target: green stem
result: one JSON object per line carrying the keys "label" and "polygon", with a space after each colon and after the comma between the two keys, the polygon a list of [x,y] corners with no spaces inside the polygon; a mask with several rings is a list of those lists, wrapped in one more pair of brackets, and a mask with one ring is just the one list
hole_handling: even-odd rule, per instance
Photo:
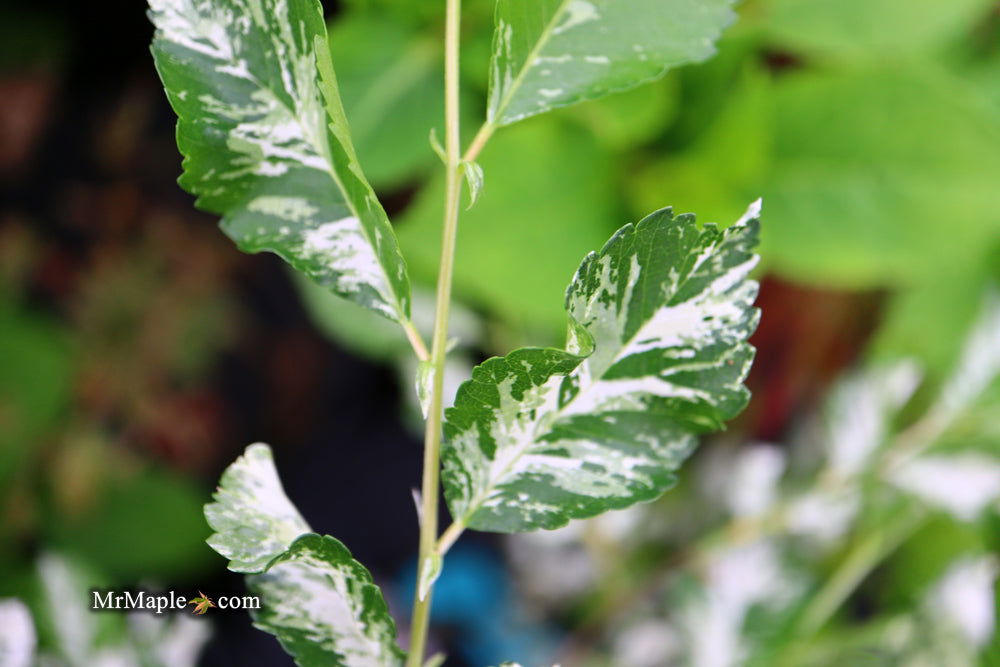
{"label": "green stem", "polygon": [[437,554],[443,557],[453,545],[461,535],[465,528],[461,523],[455,522],[447,529],[443,532],[436,545]]}
{"label": "green stem", "polygon": [[[442,429],[444,363],[447,352],[449,309],[450,305],[461,185],[459,119],[459,39],[461,0],[447,0],[445,43],[445,124],[446,192],[434,330],[430,358],[432,369],[432,388],[425,433],[422,491],[422,519],[420,529],[418,568],[418,580],[437,548],[440,446]],[[411,632],[407,667],[422,667],[431,610],[431,590],[421,600],[419,584],[414,595]]]}
{"label": "green stem", "polygon": [[480,128],[465,153],[462,157],[462,161],[466,162],[470,162],[474,161],[491,137],[496,128],[496,126],[489,122],[485,122]]}
{"label": "green stem", "polygon": [[415,354],[421,362],[429,359],[429,353],[420,334],[411,321],[407,320],[401,324]]}
{"label": "green stem", "polygon": [[870,572],[919,528],[925,518],[922,513],[916,512],[900,518],[884,528],[875,530],[855,545],[837,569],[812,598],[801,614],[794,634],[800,639],[808,638],[820,630]]}

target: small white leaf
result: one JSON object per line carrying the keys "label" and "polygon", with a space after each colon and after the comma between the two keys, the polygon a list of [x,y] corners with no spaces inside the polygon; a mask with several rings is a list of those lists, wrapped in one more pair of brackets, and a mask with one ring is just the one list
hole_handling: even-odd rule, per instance
{"label": "small white leaf", "polygon": [[482,167],[476,161],[463,161],[461,164],[462,171],[469,188],[470,202],[467,209],[471,209],[475,204],[479,197],[483,186],[484,178]]}
{"label": "small white leaf", "polygon": [[418,583],[418,596],[421,601],[425,600],[431,588],[440,575],[443,561],[441,556],[436,552],[424,559],[420,571]]}
{"label": "small white leaf", "polygon": [[411,492],[415,507],[418,520],[418,525],[422,525],[423,521],[423,516],[422,495],[420,490],[416,488],[411,488]]}
{"label": "small white leaf", "polygon": [[434,374],[434,366],[430,360],[423,360],[418,362],[417,371],[415,381],[417,395],[423,417],[427,419],[433,392]]}
{"label": "small white leaf", "polygon": [[277,474],[270,448],[261,442],[248,446],[245,453],[226,469],[214,497],[215,501],[205,506],[205,516],[210,526],[216,531],[208,540],[208,544],[219,553],[230,560],[229,569],[235,572],[251,573],[263,571],[274,557],[284,552],[298,536],[310,532],[310,528],[286,495]]}

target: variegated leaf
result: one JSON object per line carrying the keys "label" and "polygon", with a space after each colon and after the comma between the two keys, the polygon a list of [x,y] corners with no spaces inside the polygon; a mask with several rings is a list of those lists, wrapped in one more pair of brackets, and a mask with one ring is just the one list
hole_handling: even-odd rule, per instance
{"label": "variegated leaf", "polygon": [[505,125],[545,111],[631,88],[659,77],[672,67],[706,59],[714,52],[714,44],[721,32],[733,19],[732,0],[499,0],[497,7],[487,120],[494,125]]}
{"label": "variegated leaf", "polygon": [[230,559],[229,569],[248,574],[247,586],[260,595],[262,609],[251,612],[259,628],[275,635],[300,667],[384,667],[400,664],[402,653],[395,643],[396,630],[381,593],[367,570],[352,558],[346,547],[334,538],[314,534],[283,491],[268,445],[254,443],[224,473],[214,502],[205,507],[206,517],[215,532],[208,542],[220,554]]}
{"label": "variegated leaf", "polygon": [[152,50],[167,95],[178,116],[177,143],[185,158],[181,186],[197,196],[199,207],[223,215],[222,228],[246,252],[273,251],[301,271],[338,294],[400,322],[409,318],[409,285],[406,269],[387,217],[361,170],[352,147],[328,50],[321,6],[318,0],[148,0],[156,30]]}
{"label": "variegated leaf", "polygon": [[261,442],[248,446],[245,453],[229,466],[222,476],[219,488],[214,495],[215,502],[205,506],[206,519],[215,532],[207,541],[213,549],[230,560],[229,569],[236,572],[251,573],[262,572],[273,559],[284,552],[295,539],[311,529],[285,494],[275,469],[270,448]]}
{"label": "variegated leaf", "polygon": [[276,558],[266,572],[248,577],[248,588],[260,594],[263,602],[262,609],[252,613],[257,627],[275,635],[300,667],[391,667],[402,664],[404,655],[395,643],[396,628],[380,591],[367,569],[354,559],[344,545],[332,537],[308,534],[297,539],[283,554]]}
{"label": "variegated leaf", "polygon": [[698,226],[692,215],[675,216],[666,208],[619,230],[600,252],[586,256],[567,292],[566,302],[571,324],[567,350],[527,348],[484,362],[459,390],[454,407],[448,410],[443,454],[445,491],[454,520],[475,529],[506,532],[558,527],[568,521],[655,498],[673,483],[675,470],[694,447],[698,433],[719,429],[745,406],[749,394],[742,384],[752,362],[753,350],[746,341],[758,322],[758,311],[752,307],[758,285],[746,277],[758,260],[751,250],[757,244],[759,203],[755,203],[743,218],[724,232],[713,225]]}

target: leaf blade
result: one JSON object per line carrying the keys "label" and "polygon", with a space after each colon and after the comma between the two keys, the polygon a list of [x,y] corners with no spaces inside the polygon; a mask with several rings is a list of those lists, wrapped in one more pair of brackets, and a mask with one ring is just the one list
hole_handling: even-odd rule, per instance
{"label": "leaf blade", "polygon": [[248,588],[260,596],[261,608],[250,612],[258,628],[274,635],[300,667],[382,667],[401,664],[403,654],[395,644],[396,628],[382,596],[367,569],[352,557],[348,549],[333,537],[314,534],[282,490],[269,446],[257,442],[225,470],[214,502],[205,507],[206,518],[215,531],[208,543],[220,554],[230,559],[229,570],[246,573]]}
{"label": "leaf blade", "polygon": [[170,102],[178,116],[177,142],[185,158],[181,186],[196,196],[199,207],[222,215],[222,229],[246,252],[273,251],[299,270],[340,295],[400,322],[409,318],[409,284],[404,263],[387,218],[359,166],[350,139],[329,54],[321,8],[317,0],[262,0],[252,3],[241,0],[150,0],[150,16],[157,28],[151,50]]}
{"label": "leaf blade", "polygon": [[497,5],[493,53],[490,70],[487,123],[506,125],[538,113],[631,88],[657,78],[674,66],[704,60],[714,52],[714,41],[733,18],[730,0],[642,0],[626,3],[609,0],[500,0]]}
{"label": "leaf blade", "polygon": [[213,502],[205,506],[206,519],[215,532],[207,542],[217,552],[230,560],[228,568],[234,572],[253,573],[264,571],[274,558],[285,552],[294,540],[311,529],[285,494],[275,469],[270,448],[261,442],[248,446],[244,454],[225,470]]}
{"label": "leaf blade", "polygon": [[367,569],[352,557],[348,549],[334,537],[307,534],[296,539],[284,553],[275,558],[266,572],[248,577],[248,587],[262,596],[262,609],[252,612],[256,627],[274,635],[300,667],[389,667],[402,664],[404,654],[395,644],[396,628],[383,597]]}
{"label": "leaf blade", "polygon": [[673,483],[673,473],[694,447],[697,433],[718,429],[745,406],[749,395],[742,385],[754,354],[746,339],[755,329],[759,314],[752,306],[758,285],[746,277],[758,260],[751,250],[757,244],[759,204],[734,226],[722,233],[711,224],[698,228],[692,216],[676,216],[667,208],[622,229],[598,252],[585,258],[566,294],[571,330],[566,350],[527,348],[477,366],[446,415],[443,478],[449,506],[455,519],[467,527],[502,532],[559,527],[572,518],[581,518],[655,498]]}

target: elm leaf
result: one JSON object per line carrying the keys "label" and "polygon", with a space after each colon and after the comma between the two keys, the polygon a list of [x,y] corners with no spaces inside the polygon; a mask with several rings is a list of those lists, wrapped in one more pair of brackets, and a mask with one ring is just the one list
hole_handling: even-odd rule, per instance
{"label": "elm leaf", "polygon": [[214,497],[215,502],[205,505],[205,517],[215,532],[207,542],[217,552],[230,560],[229,569],[234,572],[255,573],[263,571],[272,560],[285,551],[294,540],[311,529],[285,494],[275,468],[271,450],[266,444],[256,443],[247,447],[245,453],[226,469]]}
{"label": "elm leaf", "polygon": [[405,266],[387,217],[360,168],[351,141],[329,53],[321,4],[314,0],[149,0],[150,16],[157,29],[151,49],[169,100],[178,116],[177,143],[185,158],[180,184],[197,197],[197,206],[222,215],[221,228],[246,252],[271,251],[335,293],[402,323],[409,318],[409,284]]}
{"label": "elm leaf", "polygon": [[483,363],[459,390],[453,408],[447,409],[442,459],[445,493],[454,519],[462,525],[480,530],[507,532],[559,527],[573,518],[584,518],[660,496],[674,481],[673,473],[695,446],[697,434],[719,429],[745,406],[750,395],[742,383],[752,362],[754,350],[746,341],[755,328],[760,314],[753,306],[758,284],[746,278],[759,259],[752,252],[758,240],[759,201],[736,224],[722,232],[713,223],[699,227],[691,214],[675,216],[666,208],[619,230],[600,252],[585,257],[565,296],[570,323],[567,349],[524,348]]}
{"label": "elm leaf", "polygon": [[346,547],[334,538],[314,534],[283,491],[268,445],[254,444],[224,472],[214,503],[205,506],[206,518],[216,532],[208,542],[220,554],[230,559],[229,570],[248,573],[247,587],[260,597],[261,608],[250,612],[257,627],[274,635],[300,667],[384,667],[402,664],[402,651],[395,645],[396,629],[381,593],[367,569],[354,559]]}
{"label": "elm leaf", "polygon": [[714,44],[721,32],[733,19],[732,0],[498,0],[489,85],[487,122],[503,126],[542,112],[628,89],[660,77],[670,68],[706,59],[714,53]]}
{"label": "elm leaf", "polygon": [[391,667],[402,665],[404,654],[395,643],[397,631],[385,601],[367,569],[352,557],[348,549],[334,537],[306,534],[295,540],[286,552],[277,557],[266,572],[248,577],[248,587],[262,597],[262,609],[251,612],[257,627],[274,635],[300,667]]}

